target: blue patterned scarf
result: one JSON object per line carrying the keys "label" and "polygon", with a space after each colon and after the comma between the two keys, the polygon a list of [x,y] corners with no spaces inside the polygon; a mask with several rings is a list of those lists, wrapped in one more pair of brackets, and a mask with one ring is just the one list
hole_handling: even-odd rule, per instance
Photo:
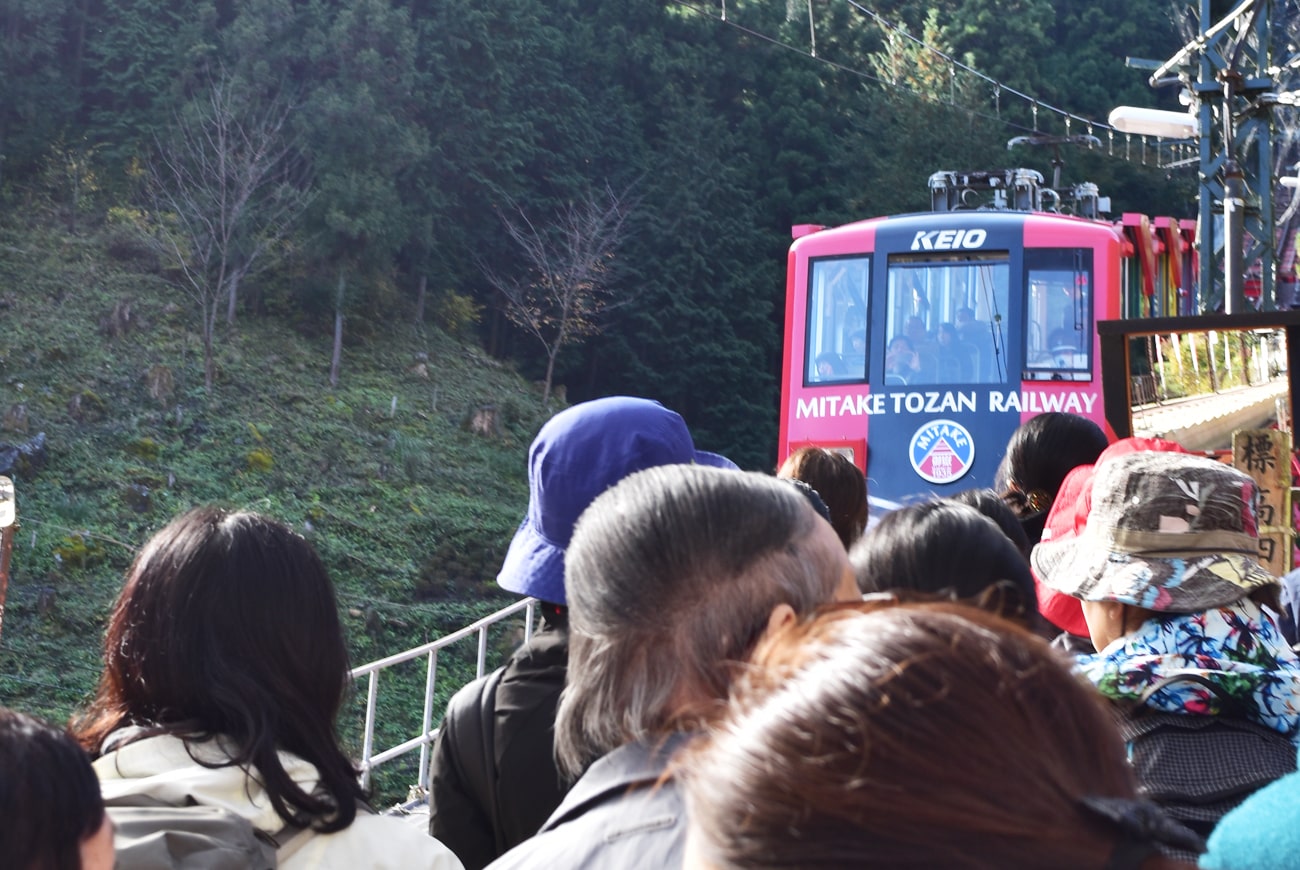
{"label": "blue patterned scarf", "polygon": [[1099,653],[1079,658],[1079,670],[1104,696],[1121,702],[1136,703],[1152,687],[1171,676],[1192,675],[1213,684],[1228,700],[1201,683],[1192,680],[1171,682],[1154,692],[1145,702],[1151,709],[1190,715],[1219,715],[1232,706],[1238,714],[1300,741],[1300,660],[1286,643],[1272,618],[1248,598],[1227,606],[1193,614],[1173,614],[1147,620],[1138,630],[1116,640]]}

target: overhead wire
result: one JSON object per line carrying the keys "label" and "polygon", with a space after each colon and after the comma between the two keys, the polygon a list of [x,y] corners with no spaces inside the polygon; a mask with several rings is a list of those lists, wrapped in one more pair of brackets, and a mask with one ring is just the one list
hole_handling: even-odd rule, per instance
{"label": "overhead wire", "polygon": [[[1125,133],[1110,125],[1052,105],[999,81],[918,38],[906,29],[889,21],[857,0],[844,0],[848,5],[872,19],[878,26],[911,42],[947,63],[952,71],[959,70],[977,78],[992,88],[997,113],[982,111],[970,105],[923,92],[909,86],[833,60],[817,53],[739,23],[734,16],[719,15],[694,0],[671,0],[674,4],[776,47],[792,51],[847,74],[907,93],[919,99],[961,111],[972,117],[1002,125],[1009,129],[1026,133],[1041,133],[1037,123],[1039,109],[1060,117],[1068,132],[1073,121],[1083,124],[1091,136],[1100,131],[1106,134],[1111,144],[1103,151],[1109,156],[1133,162],[1129,145],[1134,137],[1140,140],[1144,164],[1148,138],[1154,138],[1156,148],[1178,148],[1180,143],[1143,135]],[[1027,103],[1035,119],[1031,127],[1001,116],[1003,93]],[[1116,132],[1124,136],[1126,146],[1123,155],[1116,153],[1113,144]]]}
{"label": "overhead wire", "polygon": [[[745,34],[778,47],[810,58],[832,68],[865,80],[908,93],[915,97],[962,110],[973,116],[996,121],[1005,120],[951,101],[936,99],[930,95],[905,85],[812,53],[799,46],[788,43],[735,22],[734,18],[716,18],[709,10],[690,0],[671,0],[677,5],[725,24]],[[1006,121],[1007,126],[1030,132],[1030,128]]]}
{"label": "overhead wire", "polygon": [[898,35],[946,62],[954,70],[959,69],[992,86],[1000,99],[1000,95],[1004,91],[1023,100],[1036,110],[1040,107],[1060,116],[1065,120],[1068,129],[1070,120],[1077,120],[1093,128],[1104,130],[1114,130],[1111,126],[1045,103],[1039,99],[1003,83],[959,60],[942,50],[913,35],[905,28],[890,22],[878,13],[862,4],[859,0],[844,0],[848,5],[869,17],[881,27]]}

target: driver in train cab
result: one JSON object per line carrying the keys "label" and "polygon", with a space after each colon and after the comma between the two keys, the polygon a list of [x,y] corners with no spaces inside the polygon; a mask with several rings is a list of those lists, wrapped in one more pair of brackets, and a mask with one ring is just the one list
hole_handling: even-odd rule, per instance
{"label": "driver in train cab", "polygon": [[976,367],[975,362],[975,349],[969,344],[962,341],[954,323],[945,322],[940,324],[937,333],[937,350],[936,355],[938,383],[962,383],[974,380]]}
{"label": "driver in train cab", "polygon": [[976,320],[974,310],[969,307],[961,307],[955,312],[954,324],[960,337],[964,340],[970,341],[971,333],[975,330],[988,327],[987,325]]}
{"label": "driver in train cab", "polygon": [[1053,331],[1049,337],[1049,351],[1057,367],[1065,368],[1078,368],[1086,365],[1086,356],[1084,340],[1084,334],[1081,330],[1070,328],[1060,328]]}

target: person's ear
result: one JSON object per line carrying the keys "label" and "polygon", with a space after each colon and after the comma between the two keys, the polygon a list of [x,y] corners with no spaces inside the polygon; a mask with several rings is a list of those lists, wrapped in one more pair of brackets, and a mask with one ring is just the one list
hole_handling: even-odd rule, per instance
{"label": "person's ear", "polygon": [[771,636],[776,632],[794,623],[797,619],[797,615],[792,606],[787,603],[780,603],[772,609],[765,632],[765,636]]}
{"label": "person's ear", "polygon": [[1119,627],[1122,633],[1124,625],[1127,621],[1127,614],[1128,608],[1122,603],[1115,601],[1105,601],[1100,603],[1106,619],[1113,626]]}

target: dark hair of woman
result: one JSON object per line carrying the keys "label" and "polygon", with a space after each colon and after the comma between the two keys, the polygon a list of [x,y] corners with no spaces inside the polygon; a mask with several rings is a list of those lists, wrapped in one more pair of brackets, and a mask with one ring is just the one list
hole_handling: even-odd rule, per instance
{"label": "dark hair of woman", "polygon": [[594,760],[626,743],[694,729],[726,695],[737,662],[745,660],[766,629],[774,607],[786,603],[801,618],[836,596],[847,558],[828,527],[796,488],[771,476],[690,465],[664,465],[637,472],[599,496],[579,519],[566,555],[566,583],[571,619],[569,665],[555,724],[555,753],[562,772],[576,777]]}
{"label": "dark hair of woman", "polygon": [[949,500],[938,500],[904,507],[886,514],[850,551],[850,560],[860,589],[865,593],[920,593],[920,598],[936,596],[965,601],[1037,630],[1039,620],[1036,591],[1029,563],[996,523],[972,507]]}
{"label": "dark hair of woman", "polygon": [[1004,457],[995,474],[995,487],[1020,519],[1031,544],[1037,544],[1041,538],[1048,511],[1066,475],[1076,466],[1092,464],[1108,445],[1106,434],[1097,424],[1086,418],[1069,413],[1049,412],[1032,417],[1016,430],[1008,443]]}
{"label": "dark hair of woman", "polygon": [[993,615],[952,603],[887,606],[868,603],[836,605],[762,643],[731,696],[727,713],[679,762],[687,793],[690,826],[687,866],[734,868],[824,867],[1079,868],[1175,866],[1156,853],[1158,843],[1196,847],[1197,839],[1139,798],[1121,736],[1099,696],[1075,678],[1043,641]]}
{"label": "dark hair of woman", "polygon": [[[252,513],[205,507],[185,513],[156,534],[136,557],[111,615],[104,644],[104,671],[93,703],[74,724],[74,734],[92,755],[105,751],[104,740],[123,726],[142,726],[133,740],[167,733],[194,745],[221,737],[230,761],[206,767],[237,765],[256,772],[278,814],[288,822],[326,832],[343,830],[353,822],[362,793],[356,768],[341,748],[334,726],[348,683],[348,658],[332,585],[313,547],[283,524]],[[315,792],[306,791],[288,776],[276,751],[290,752],[317,767],[321,780]]]}
{"label": "dark hair of woman", "polygon": [[99,783],[88,757],[67,732],[30,716],[0,707],[0,852],[4,865],[19,870],[81,870],[80,844],[101,829],[105,814]]}
{"label": "dark hair of woman", "polygon": [[1025,531],[1016,514],[1002,497],[994,490],[987,488],[976,488],[959,492],[949,498],[951,501],[971,506],[988,518],[994,521],[1028,561],[1031,545]]}
{"label": "dark hair of woman", "polygon": [[778,477],[800,480],[812,486],[829,510],[831,524],[847,550],[860,537],[866,525],[868,513],[868,497],[865,477],[862,471],[847,457],[837,452],[818,447],[805,447],[792,452],[776,472]]}

